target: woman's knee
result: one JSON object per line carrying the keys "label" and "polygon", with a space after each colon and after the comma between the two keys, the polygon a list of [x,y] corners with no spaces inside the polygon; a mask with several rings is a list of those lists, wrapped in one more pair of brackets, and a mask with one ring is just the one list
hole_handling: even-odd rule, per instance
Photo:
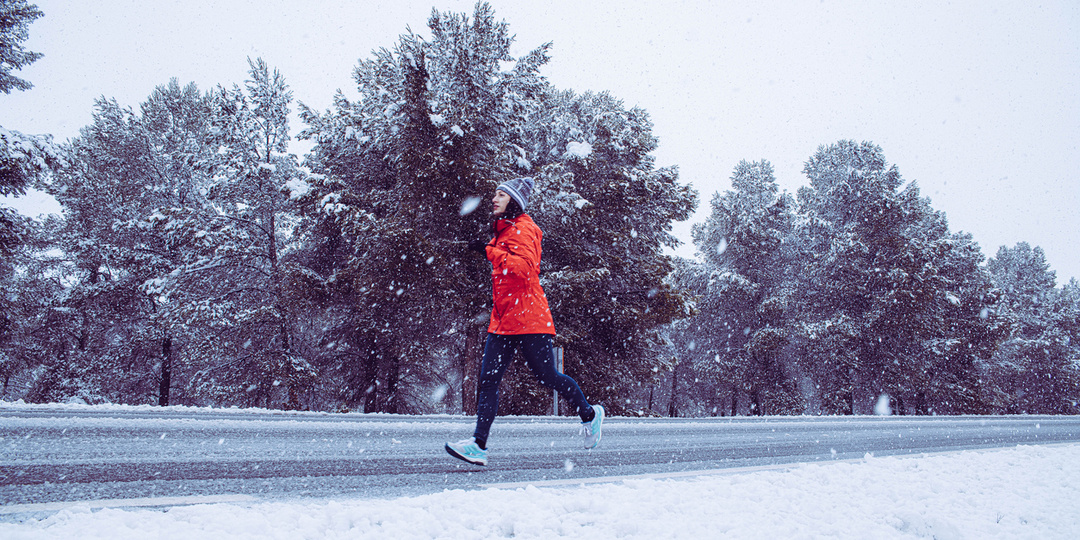
{"label": "woman's knee", "polygon": [[537,378],[540,383],[547,388],[555,390],[561,393],[568,391],[572,386],[568,382],[573,380],[566,376],[552,370],[544,375],[537,374]]}

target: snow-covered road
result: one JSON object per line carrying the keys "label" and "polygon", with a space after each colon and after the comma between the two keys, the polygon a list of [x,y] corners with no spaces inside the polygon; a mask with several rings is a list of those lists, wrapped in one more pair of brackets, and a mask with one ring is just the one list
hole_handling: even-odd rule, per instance
{"label": "snow-covered road", "polygon": [[1072,540],[1080,530],[1080,444],[1073,443],[881,457],[803,464],[772,470],[728,469],[728,473],[675,479],[629,478],[598,484],[510,487],[446,491],[410,497],[359,500],[346,497],[268,501],[238,500],[160,508],[113,507],[96,510],[87,503],[38,514],[7,515],[0,523],[0,537],[11,540],[94,539],[326,539],[384,538],[405,539],[563,538],[699,539],[850,538],[901,539],[1009,539]]}
{"label": "snow-covered road", "polygon": [[688,419],[609,419],[602,445],[592,452],[580,449],[574,418],[499,418],[492,433],[490,467],[477,468],[452,459],[443,452],[442,443],[469,435],[473,419],[459,416],[404,416],[349,414],[289,413],[277,411],[139,407],[0,404],[0,516],[53,511],[75,501],[112,501],[87,503],[99,506],[173,505],[188,502],[229,500],[374,499],[431,494],[450,489],[474,490],[490,486],[571,485],[621,478],[658,478],[691,475],[704,471],[881,456],[1080,440],[1080,417],[796,417]]}

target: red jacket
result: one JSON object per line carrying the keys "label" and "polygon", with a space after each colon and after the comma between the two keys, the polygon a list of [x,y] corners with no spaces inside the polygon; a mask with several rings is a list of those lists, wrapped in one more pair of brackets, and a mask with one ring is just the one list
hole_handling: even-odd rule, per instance
{"label": "red jacket", "polygon": [[541,259],[542,232],[528,215],[523,214],[513,219],[504,219],[496,221],[496,236],[486,247],[487,258],[493,265],[492,277],[493,287],[493,307],[488,333],[508,335],[533,334],[556,334],[554,324],[545,294],[539,282],[539,267]]}

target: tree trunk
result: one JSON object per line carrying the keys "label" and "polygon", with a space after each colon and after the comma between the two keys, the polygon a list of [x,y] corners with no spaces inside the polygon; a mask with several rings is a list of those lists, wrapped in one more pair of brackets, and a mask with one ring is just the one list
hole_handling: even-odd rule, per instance
{"label": "tree trunk", "polygon": [[673,418],[678,416],[677,406],[678,386],[678,371],[679,365],[677,362],[673,368],[672,379],[671,393],[668,410],[668,416]]}
{"label": "tree trunk", "polygon": [[362,412],[366,413],[377,412],[377,408],[378,404],[377,400],[379,383],[378,376],[380,354],[373,348],[367,352],[367,360],[362,369],[363,403],[363,408]]}
{"label": "tree trunk", "polygon": [[168,406],[169,404],[171,381],[172,340],[171,335],[166,335],[162,341],[162,352],[161,375],[159,383],[159,406]]}
{"label": "tree trunk", "polygon": [[360,408],[361,412],[374,412],[374,395],[376,391],[378,363],[379,354],[376,350],[376,341],[367,333],[358,330],[355,341],[358,352],[354,360],[355,364],[348,371],[348,379],[349,391],[345,398],[346,406],[351,409]]}
{"label": "tree trunk", "polygon": [[465,345],[460,361],[462,380],[461,394],[462,412],[466,415],[475,415],[477,411],[477,388],[482,352],[482,334],[483,328],[477,325],[471,324],[466,328]]}
{"label": "tree trunk", "polygon": [[400,376],[400,368],[401,360],[396,354],[391,363],[386,377],[387,381],[384,393],[385,397],[381,412],[396,414],[400,413],[397,392]]}
{"label": "tree trunk", "polygon": [[918,391],[915,395],[915,415],[929,415],[929,408],[927,405],[926,394],[922,391]]}

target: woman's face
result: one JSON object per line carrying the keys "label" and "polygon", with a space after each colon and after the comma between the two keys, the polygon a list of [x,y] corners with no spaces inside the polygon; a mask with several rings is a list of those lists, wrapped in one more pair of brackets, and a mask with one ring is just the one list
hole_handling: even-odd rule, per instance
{"label": "woman's face", "polygon": [[510,195],[501,190],[496,190],[495,194],[492,200],[493,206],[493,214],[500,215],[506,211],[508,203],[511,199]]}

